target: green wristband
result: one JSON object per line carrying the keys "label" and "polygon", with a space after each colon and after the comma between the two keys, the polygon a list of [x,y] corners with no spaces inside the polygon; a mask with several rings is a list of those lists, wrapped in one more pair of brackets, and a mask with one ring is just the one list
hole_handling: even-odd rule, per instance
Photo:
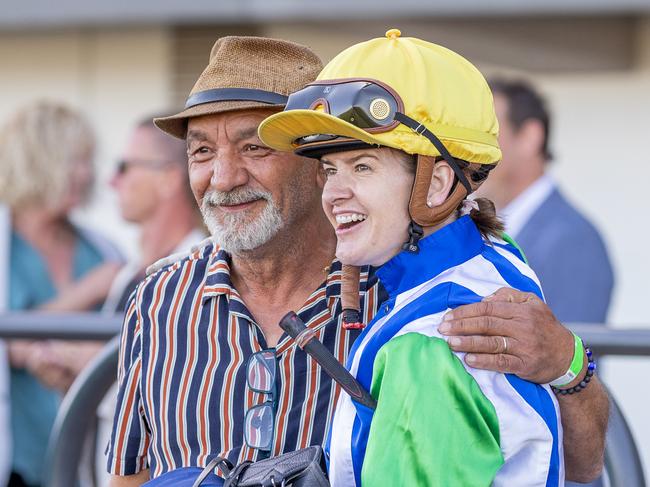
{"label": "green wristband", "polygon": [[572,333],[574,340],[574,354],[569,368],[565,374],[551,382],[550,385],[557,388],[561,388],[566,386],[572,382],[580,373],[582,371],[584,360],[584,347],[581,338],[574,333]]}

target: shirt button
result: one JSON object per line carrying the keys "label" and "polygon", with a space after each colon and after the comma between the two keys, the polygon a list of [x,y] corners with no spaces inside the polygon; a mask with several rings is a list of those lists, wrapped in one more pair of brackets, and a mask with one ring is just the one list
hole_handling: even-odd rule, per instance
{"label": "shirt button", "polygon": [[384,310],[387,314],[388,313],[390,309],[388,305],[386,305],[384,306]]}

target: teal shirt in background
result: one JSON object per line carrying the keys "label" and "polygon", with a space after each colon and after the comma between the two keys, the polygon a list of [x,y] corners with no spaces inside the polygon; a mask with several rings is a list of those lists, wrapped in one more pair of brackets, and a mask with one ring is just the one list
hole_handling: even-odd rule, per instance
{"label": "teal shirt in background", "polygon": [[[33,376],[23,369],[11,368],[10,381],[12,442],[13,447],[12,470],[20,475],[27,484],[36,486],[41,484],[47,444],[60,401],[60,395],[55,391],[42,386]],[[28,310],[33,309],[54,298],[57,293],[44,261],[38,252],[28,243],[12,231],[10,245],[9,306],[10,310]],[[73,274],[75,281],[105,260],[102,254],[90,241],[78,234],[73,260]]]}

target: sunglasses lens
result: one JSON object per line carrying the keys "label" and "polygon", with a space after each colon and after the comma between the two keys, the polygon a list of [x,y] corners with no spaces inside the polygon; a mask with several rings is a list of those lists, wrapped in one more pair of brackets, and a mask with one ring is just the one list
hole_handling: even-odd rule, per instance
{"label": "sunglasses lens", "polygon": [[275,354],[271,351],[261,351],[252,355],[248,363],[247,376],[248,386],[254,391],[267,394],[273,393],[274,389],[276,370],[276,361]]}
{"label": "sunglasses lens", "polygon": [[116,172],[118,175],[122,175],[127,172],[128,167],[128,163],[124,160],[119,160],[116,166]]}
{"label": "sunglasses lens", "polygon": [[248,410],[245,417],[245,440],[248,446],[254,448],[266,451],[270,451],[273,437],[274,417],[272,403],[268,402],[254,407]]}

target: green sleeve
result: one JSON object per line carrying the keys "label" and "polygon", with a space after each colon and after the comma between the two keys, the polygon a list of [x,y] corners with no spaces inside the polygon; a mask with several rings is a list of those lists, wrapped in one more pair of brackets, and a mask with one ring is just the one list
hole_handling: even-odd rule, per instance
{"label": "green sleeve", "polygon": [[414,333],[409,333],[391,340],[380,349],[374,363],[371,393],[379,403],[373,416],[362,471],[362,487],[393,485],[424,486],[490,486],[503,461],[499,439],[499,425],[494,407],[482,393],[478,385],[443,340]]}

